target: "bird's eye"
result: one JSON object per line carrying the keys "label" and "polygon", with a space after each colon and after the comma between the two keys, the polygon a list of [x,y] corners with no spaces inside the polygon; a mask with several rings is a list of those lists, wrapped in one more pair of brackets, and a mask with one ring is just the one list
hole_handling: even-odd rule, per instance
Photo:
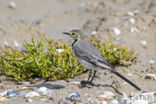
{"label": "bird's eye", "polygon": [[72,35],[75,35],[75,33],[72,33]]}

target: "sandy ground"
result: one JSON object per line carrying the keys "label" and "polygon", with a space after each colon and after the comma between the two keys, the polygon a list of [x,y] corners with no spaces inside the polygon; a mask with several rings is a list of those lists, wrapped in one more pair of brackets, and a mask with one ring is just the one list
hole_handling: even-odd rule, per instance
{"label": "sandy ground", "polygon": [[[8,41],[9,45],[14,46],[13,42],[16,41],[20,43],[21,48],[24,41],[29,41],[32,37],[37,40],[41,38],[44,33],[47,37],[55,39],[61,38],[65,41],[70,42],[70,38],[66,36],[62,35],[62,32],[70,30],[74,28],[78,28],[82,29],[85,34],[90,34],[94,31],[96,31],[95,38],[97,38],[104,42],[110,37],[120,37],[123,39],[119,41],[115,41],[116,44],[120,44],[121,46],[130,48],[134,48],[137,60],[132,66],[126,67],[117,67],[118,71],[134,82],[139,86],[145,91],[156,91],[156,80],[149,79],[145,79],[145,76],[150,73],[156,74],[156,14],[156,0],[93,0],[31,0],[14,0],[16,4],[16,8],[9,8],[8,6],[11,0],[0,0],[0,45],[4,48],[4,41]],[[87,94],[89,94],[94,97],[96,97],[104,91],[107,90],[111,91],[118,95],[118,94],[113,88],[109,87],[100,87],[84,88],[80,88],[76,85],[71,84],[68,82],[62,80],[54,82],[39,82],[32,86],[36,88],[40,86],[49,86],[49,88],[53,90],[54,99],[64,98],[68,96],[69,92],[74,91],[79,92],[82,98]],[[120,91],[118,92],[124,92],[128,94],[137,91],[135,90],[127,84],[126,84],[120,79],[115,76],[98,71],[99,79],[98,77],[95,81],[96,84],[110,83],[114,80],[116,84],[112,85]],[[0,79],[2,80],[0,84],[3,86],[0,90],[15,89],[19,89],[23,87],[23,85],[17,85],[16,82],[7,80],[7,77],[1,76]],[[15,97],[6,102],[3,102],[3,104],[29,104],[22,98]],[[71,81],[80,81],[84,79],[86,75],[82,75],[70,80]],[[120,29],[121,33],[119,36],[115,35],[112,30],[113,27]],[[42,102],[36,99],[32,104],[45,104],[45,102]],[[59,89],[56,89],[52,86],[56,84],[62,85],[63,87]],[[154,62],[150,63],[152,59]]]}

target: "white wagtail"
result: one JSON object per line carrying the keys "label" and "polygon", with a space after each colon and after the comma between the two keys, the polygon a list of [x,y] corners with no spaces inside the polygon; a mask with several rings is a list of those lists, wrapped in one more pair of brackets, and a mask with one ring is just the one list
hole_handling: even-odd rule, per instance
{"label": "white wagtail", "polygon": [[[72,49],[76,57],[81,64],[87,69],[88,69],[89,73],[89,74],[88,78],[87,83],[92,83],[93,80],[95,76],[97,70],[99,69],[103,70],[108,71],[116,75],[124,80],[135,88],[140,91],[142,89],[140,88],[132,82],[122,75],[116,71],[115,70],[113,66],[112,68],[112,65],[108,63],[106,59],[104,57],[89,41],[85,39],[85,37],[81,31],[76,29],[75,29],[68,32],[64,32],[62,33],[68,35],[74,39],[74,42],[72,44]],[[91,79],[91,76],[93,70],[93,75]]]}

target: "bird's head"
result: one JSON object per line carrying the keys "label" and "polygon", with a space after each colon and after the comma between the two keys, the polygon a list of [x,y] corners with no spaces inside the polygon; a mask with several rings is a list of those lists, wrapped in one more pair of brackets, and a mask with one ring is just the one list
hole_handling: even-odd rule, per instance
{"label": "bird's head", "polygon": [[83,34],[80,30],[76,29],[74,29],[68,32],[63,32],[63,34],[65,34],[69,36],[75,40],[78,40],[83,39],[84,35]]}

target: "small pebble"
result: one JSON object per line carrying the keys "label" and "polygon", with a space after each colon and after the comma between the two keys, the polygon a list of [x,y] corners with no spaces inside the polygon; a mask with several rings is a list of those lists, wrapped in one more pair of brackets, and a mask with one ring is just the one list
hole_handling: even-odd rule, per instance
{"label": "small pebble", "polygon": [[72,84],[76,84],[77,85],[81,83],[78,81],[74,81],[76,82],[69,82]]}
{"label": "small pebble", "polygon": [[135,10],[134,13],[137,14],[141,11],[138,10]]}
{"label": "small pebble", "polygon": [[12,90],[8,90],[7,93],[7,97],[9,98],[17,96],[16,95],[16,91]]}
{"label": "small pebble", "polygon": [[142,39],[141,43],[143,47],[146,47],[147,45],[147,41],[143,40]]}
{"label": "small pebble", "polygon": [[129,16],[134,16],[134,13],[130,11],[127,13]]}
{"label": "small pebble", "polygon": [[97,32],[96,31],[92,31],[91,33],[92,35],[96,35]]}
{"label": "small pebble", "polygon": [[0,96],[7,96],[7,94],[8,90],[2,92],[0,92]]}
{"label": "small pebble", "polygon": [[32,83],[30,82],[19,82],[16,84],[23,85],[30,85]]}
{"label": "small pebble", "polygon": [[9,96],[11,94],[15,94],[17,92],[14,90],[8,90],[7,92],[7,96]]}
{"label": "small pebble", "polygon": [[41,87],[38,89],[38,93],[39,92],[43,93],[47,91],[47,88],[45,87]]}
{"label": "small pebble", "polygon": [[33,100],[31,99],[26,99],[27,102],[33,102]]}
{"label": "small pebble", "polygon": [[13,1],[11,1],[8,6],[10,8],[15,9],[16,7],[16,3]]}
{"label": "small pebble", "polygon": [[140,33],[140,32],[136,27],[132,27],[131,29],[130,27],[130,32],[133,32],[131,33],[135,32]]}
{"label": "small pebble", "polygon": [[13,41],[15,48],[18,48],[20,46],[18,42],[15,40]]}
{"label": "small pebble", "polygon": [[80,97],[80,94],[77,92],[71,92],[67,98],[69,100],[75,100]]}
{"label": "small pebble", "polygon": [[94,78],[95,77],[96,78],[100,78],[98,74],[95,74]]}
{"label": "small pebble", "polygon": [[126,98],[120,98],[118,99],[117,99],[120,104],[126,104],[126,102],[130,99]]}
{"label": "small pebble", "polygon": [[17,96],[15,95],[17,94],[13,93],[11,95],[10,93],[7,97],[9,98]]}
{"label": "small pebble", "polygon": [[132,76],[132,74],[130,73],[126,74],[129,76]]}
{"label": "small pebble", "polygon": [[42,96],[42,98],[47,98],[47,96]]}
{"label": "small pebble", "polygon": [[114,40],[119,41],[123,40],[122,37],[119,37]]}
{"label": "small pebble", "polygon": [[154,64],[156,62],[154,60],[150,60],[149,62],[150,64]]}
{"label": "small pebble", "polygon": [[108,104],[121,104],[116,100],[110,100],[112,101],[108,101]]}
{"label": "small pebble", "polygon": [[130,18],[129,21],[130,23],[135,24],[135,19],[134,18]]}
{"label": "small pebble", "polygon": [[109,101],[109,99],[103,97],[99,97],[99,101]]}
{"label": "small pebble", "polygon": [[110,91],[105,91],[104,90],[103,95],[105,95],[109,98],[112,98],[116,95]]}
{"label": "small pebble", "polygon": [[115,28],[112,28],[114,34],[118,36],[119,34],[120,36],[121,32],[118,28],[114,27]]}
{"label": "small pebble", "polygon": [[99,95],[98,97],[101,101],[101,98],[107,98],[107,96],[105,95]]}
{"label": "small pebble", "polygon": [[131,104],[149,104],[149,102],[145,100],[136,100]]}
{"label": "small pebble", "polygon": [[48,99],[53,101],[54,99],[55,98],[51,97]]}
{"label": "small pebble", "polygon": [[4,41],[4,44],[7,48],[9,45],[7,41]]}
{"label": "small pebble", "polygon": [[31,28],[35,26],[36,25],[40,24],[41,22],[41,20],[39,19],[35,19],[32,23],[30,27]]}
{"label": "small pebble", "polygon": [[154,96],[155,92],[144,92],[139,95],[143,96]]}
{"label": "small pebble", "polygon": [[127,82],[123,82],[124,85],[127,85]]}
{"label": "small pebble", "polygon": [[142,42],[141,40],[142,45],[147,45],[147,43],[144,39]]}
{"label": "small pebble", "polygon": [[136,30],[134,28],[130,28],[130,32],[134,33],[133,32]]}
{"label": "small pebble", "polygon": [[64,52],[64,49],[56,49],[58,53],[60,53]]}
{"label": "small pebble", "polygon": [[41,80],[42,79],[36,78],[35,77],[34,81],[37,82]]}
{"label": "small pebble", "polygon": [[25,86],[20,89],[24,90],[33,90],[33,88],[27,87],[26,88]]}
{"label": "small pebble", "polygon": [[156,74],[147,74],[145,77],[145,79],[152,79],[156,80]]}
{"label": "small pebble", "polygon": [[35,92],[28,92],[27,95],[26,93],[24,97],[26,98],[30,97],[28,98],[32,98],[36,96],[40,96],[39,93]]}
{"label": "small pebble", "polygon": [[44,93],[42,94],[48,97],[51,97],[52,95],[52,90],[49,90]]}

